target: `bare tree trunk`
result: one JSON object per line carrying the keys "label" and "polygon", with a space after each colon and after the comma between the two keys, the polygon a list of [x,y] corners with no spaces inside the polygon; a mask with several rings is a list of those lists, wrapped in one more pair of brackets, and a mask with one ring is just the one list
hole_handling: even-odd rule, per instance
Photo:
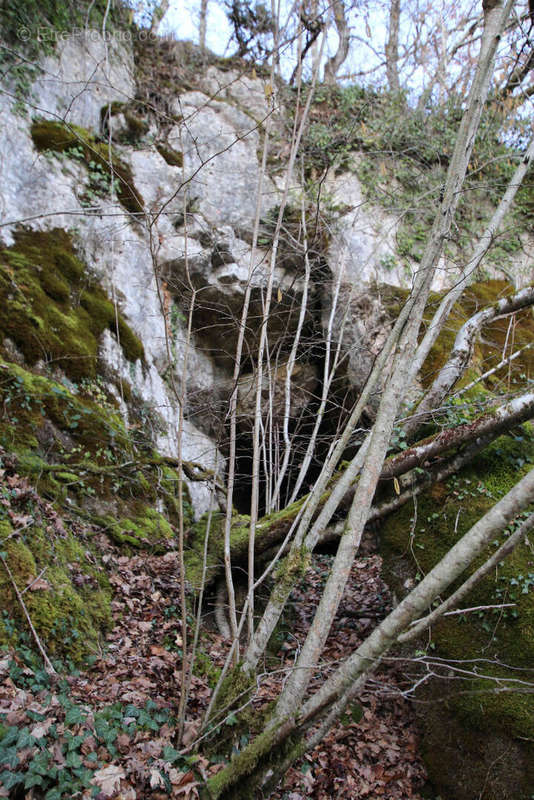
{"label": "bare tree trunk", "polygon": [[208,5],[208,0],[201,0],[199,19],[199,45],[202,52],[204,52],[206,48],[207,19]]}
{"label": "bare tree trunk", "polygon": [[390,8],[389,23],[388,39],[385,50],[386,60],[386,71],[389,87],[392,92],[399,92],[400,88],[398,65],[399,51],[398,53],[400,17],[400,0],[391,0]]}
{"label": "bare tree trunk", "polygon": [[498,206],[486,228],[476,245],[473,255],[463,270],[463,274],[461,278],[442,300],[433,318],[417,351],[411,370],[410,383],[414,381],[438,336],[440,331],[454,304],[458,300],[465,289],[473,280],[477,269],[490,248],[506,214],[510,211],[513,201],[520,186],[531,165],[534,154],[534,138],[532,138]]}
{"label": "bare tree trunk", "polygon": [[476,335],[480,332],[483,325],[499,317],[508,315],[534,304],[534,287],[528,287],[515,295],[504,298],[488,308],[482,310],[469,319],[459,330],[456,337],[451,357],[439,372],[432,385],[418,407],[417,412],[413,419],[408,421],[405,428],[407,435],[413,433],[424,419],[426,415],[439,406],[450,390],[462,375],[468,365]]}
{"label": "bare tree trunk", "polygon": [[335,24],[339,39],[337,51],[326,63],[324,71],[324,82],[331,85],[336,84],[336,76],[340,68],[348,56],[349,49],[350,33],[347,21],[344,0],[333,0],[332,9]]}
{"label": "bare tree trunk", "polygon": [[155,8],[153,12],[151,21],[150,32],[157,35],[158,30],[163,18],[168,10],[170,4],[170,0],[162,0]]}
{"label": "bare tree trunk", "polygon": [[[368,674],[395,643],[432,604],[436,597],[445,592],[451,585],[491,542],[493,538],[504,530],[534,499],[534,468],[458,541],[429,573],[383,621],[352,655],[344,661],[325,683],[304,704],[300,704],[284,718],[280,719],[233,759],[229,766],[208,782],[210,796],[215,800],[221,796],[230,797],[231,788],[253,772],[272,774],[270,764],[266,769],[262,764],[262,755],[271,752],[277,745],[291,736],[298,741],[317,720],[322,720],[320,727],[308,741],[294,749],[289,761],[317,744],[343,712],[360,687]],[[287,760],[283,763],[284,769],[289,765]]]}

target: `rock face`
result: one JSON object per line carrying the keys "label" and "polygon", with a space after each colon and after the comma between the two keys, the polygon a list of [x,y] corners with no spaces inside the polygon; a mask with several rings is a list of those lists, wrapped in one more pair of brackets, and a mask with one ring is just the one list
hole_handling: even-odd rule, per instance
{"label": "rock face", "polygon": [[[37,230],[63,229],[72,233],[82,259],[113,300],[144,345],[145,361],[129,364],[113,336],[106,334],[99,349],[111,391],[120,381],[129,383],[141,402],[154,409],[162,421],[156,445],[169,456],[177,453],[180,402],[186,412],[181,434],[184,458],[210,469],[224,470],[224,459],[215,441],[224,439],[224,422],[244,304],[249,305],[244,328],[240,403],[246,419],[250,412],[243,387],[252,385],[268,284],[272,287],[266,342],[270,357],[283,364],[300,329],[299,357],[302,385],[292,376],[293,405],[302,411],[319,389],[317,364],[310,363],[324,352],[326,340],[339,349],[339,392],[352,394],[360,388],[391,324],[375,286],[384,282],[408,289],[414,268],[396,257],[397,220],[367,203],[353,166],[342,174],[327,176],[325,188],[332,206],[328,247],[306,272],[299,207],[302,191],[294,177],[290,178],[289,217],[282,226],[282,241],[276,259],[270,248],[285,177],[279,173],[261,175],[260,158],[266,123],[281,137],[283,124],[265,79],[212,65],[196,76],[195,87],[171,95],[164,126],[154,118],[143,118],[135,104],[136,86],[133,58],[127,43],[105,40],[95,30],[65,38],[54,57],[48,57],[33,87],[38,117],[64,121],[70,134],[112,149],[117,182],[130,183],[140,201],[134,218],[123,206],[104,165],[74,151],[34,146],[29,119],[16,114],[5,94],[0,98],[4,123],[0,141],[0,200],[4,220],[12,224],[2,228],[3,243],[10,245],[18,224]],[[191,487],[197,516],[207,510],[207,488]],[[252,230],[259,219],[259,244],[252,248]],[[303,297],[308,298],[305,314],[301,315]],[[124,415],[128,414],[127,403],[121,402]],[[276,376],[272,391],[278,395]]]}
{"label": "rock face", "polygon": [[396,218],[368,202],[356,175],[352,171],[333,176],[328,182],[326,189],[331,196],[331,202],[339,209],[337,221],[328,252],[328,261],[335,277],[358,290],[369,284],[387,283],[408,288],[411,281],[411,270],[403,266],[397,256],[396,239],[398,222]]}
{"label": "rock face", "polygon": [[37,99],[38,114],[48,118],[60,118],[69,123],[96,130],[100,127],[101,111],[108,103],[127,102],[135,95],[135,83],[132,51],[127,42],[121,43],[120,38],[103,36],[94,29],[86,30],[78,29],[73,35],[65,37],[57,49],[57,55],[44,58],[42,74],[31,89]]}
{"label": "rock face", "polygon": [[[244,306],[249,307],[244,324],[240,401],[246,419],[250,412],[242,388],[252,385],[268,288],[271,284],[270,312],[266,328],[266,350],[278,365],[285,362],[300,330],[298,351],[301,386],[293,375],[291,404],[301,412],[320,389],[319,366],[327,342],[338,348],[340,397],[360,389],[392,323],[376,288],[382,282],[408,289],[415,267],[396,257],[397,221],[367,201],[355,172],[356,161],[342,174],[328,174],[324,187],[331,206],[328,243],[317,248],[307,277],[299,207],[302,190],[295,176],[290,176],[289,210],[276,259],[272,256],[271,243],[286,176],[278,168],[261,176],[260,159],[266,124],[281,138],[284,123],[267,81],[232,68],[209,65],[195,77],[194,85],[168,96],[164,123],[139,111],[133,57],[127,43],[104,39],[95,30],[74,35],[59,43],[56,56],[46,58],[33,90],[37,117],[66,123],[65,131],[82,141],[82,148],[35,147],[29,119],[16,113],[5,94],[0,99],[4,123],[0,140],[0,201],[5,222],[1,239],[10,246],[18,224],[44,231],[58,228],[71,232],[83,260],[144,344],[145,362],[129,363],[113,335],[106,334],[99,349],[110,388],[118,398],[117,383],[128,382],[141,402],[154,409],[162,421],[156,444],[167,456],[177,453],[180,403],[185,413],[180,435],[185,459],[224,471],[224,458],[216,443],[224,439],[224,422]],[[197,517],[207,509],[207,489],[192,486]],[[129,184],[138,201],[136,208],[125,207],[117,184]],[[436,288],[453,279],[453,273],[444,268]],[[112,154],[114,179],[106,171],[106,153]],[[260,221],[258,245],[252,246],[255,220]],[[91,148],[98,149],[100,161],[92,159]],[[278,398],[278,377],[270,388]],[[304,315],[300,313],[304,297],[308,300]],[[126,418],[129,405],[121,400]]]}

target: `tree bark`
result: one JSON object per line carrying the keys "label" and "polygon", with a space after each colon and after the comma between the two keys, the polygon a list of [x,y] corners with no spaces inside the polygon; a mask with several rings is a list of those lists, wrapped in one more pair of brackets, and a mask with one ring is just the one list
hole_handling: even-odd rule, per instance
{"label": "tree bark", "polygon": [[201,0],[200,10],[199,15],[199,45],[202,52],[206,50],[207,19],[208,4],[208,0]]}
{"label": "tree bark", "polygon": [[154,34],[158,34],[159,27],[163,19],[169,8],[170,0],[163,0],[158,4],[157,4],[153,12],[151,21],[150,32]]}
{"label": "tree bark", "polygon": [[386,73],[389,87],[392,92],[399,92],[400,88],[398,65],[399,51],[398,53],[400,18],[400,0],[391,0],[390,7],[388,38],[385,49],[386,61]]}
{"label": "tree bark", "polygon": [[349,49],[350,33],[347,21],[344,0],[333,0],[332,9],[335,24],[339,39],[336,53],[326,62],[324,72],[324,82],[330,85],[335,85],[338,71],[348,56]]}

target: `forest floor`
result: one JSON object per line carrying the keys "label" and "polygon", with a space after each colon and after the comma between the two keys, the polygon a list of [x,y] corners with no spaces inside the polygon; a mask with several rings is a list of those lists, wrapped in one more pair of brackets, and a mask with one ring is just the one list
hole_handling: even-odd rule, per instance
{"label": "forest floor", "polygon": [[[196,798],[198,781],[222,769],[224,760],[194,754],[193,746],[202,717],[208,705],[217,668],[223,665],[228,647],[212,623],[213,614],[209,612],[200,639],[200,654],[193,675],[185,731],[186,752],[175,749],[175,721],[178,709],[182,651],[177,553],[123,555],[103,534],[96,537],[114,592],[112,607],[114,626],[91,666],[52,682],[18,651],[0,653],[0,797],[55,800],[66,797],[164,800],[169,797]],[[391,660],[368,682],[350,713],[327,736],[318,747],[287,773],[282,787],[273,797],[279,800],[346,798],[420,799],[419,791],[427,778],[419,755],[413,708],[400,689],[410,687],[399,662]],[[372,553],[357,560],[328,641],[322,669],[313,677],[318,685],[341,658],[356,647],[387,611],[392,598],[380,576],[381,558]],[[317,604],[332,556],[316,554],[306,575],[291,599],[289,617],[279,635],[253,702],[258,709],[278,696],[284,677],[292,667]],[[228,748],[238,749],[248,742],[248,735],[234,733],[235,718],[232,714],[224,724]],[[198,751],[210,754],[209,741]],[[44,512],[52,513],[51,506],[43,502]]]}

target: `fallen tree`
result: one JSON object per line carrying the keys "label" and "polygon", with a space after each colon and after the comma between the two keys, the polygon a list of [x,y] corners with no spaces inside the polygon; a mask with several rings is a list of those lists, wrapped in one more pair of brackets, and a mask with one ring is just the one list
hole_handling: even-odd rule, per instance
{"label": "fallen tree", "polygon": [[[469,423],[439,431],[399,453],[391,455],[385,462],[376,486],[382,497],[373,503],[367,520],[371,522],[392,513],[434,482],[442,481],[470,462],[495,439],[534,417],[534,393],[525,393],[501,405],[496,405]],[[279,550],[278,559],[287,553],[286,539],[298,523],[311,496],[306,495],[285,509],[263,517],[257,525],[256,556],[258,563],[272,563],[274,549]],[[223,542],[220,533],[223,518],[220,513],[211,517],[211,530],[207,555],[208,561],[207,584],[217,580],[223,569]],[[248,516],[235,514],[231,535],[232,564],[235,568],[246,567],[248,555]],[[186,566],[189,583],[195,586],[205,555],[203,551],[205,519],[193,529],[186,557]],[[315,520],[337,487],[346,485],[346,467],[342,467],[334,477],[318,503]],[[343,517],[354,498],[356,478],[343,493],[336,512]],[[327,529],[322,530],[314,544],[340,538],[340,529]],[[293,585],[298,579],[300,570],[292,570]]]}

